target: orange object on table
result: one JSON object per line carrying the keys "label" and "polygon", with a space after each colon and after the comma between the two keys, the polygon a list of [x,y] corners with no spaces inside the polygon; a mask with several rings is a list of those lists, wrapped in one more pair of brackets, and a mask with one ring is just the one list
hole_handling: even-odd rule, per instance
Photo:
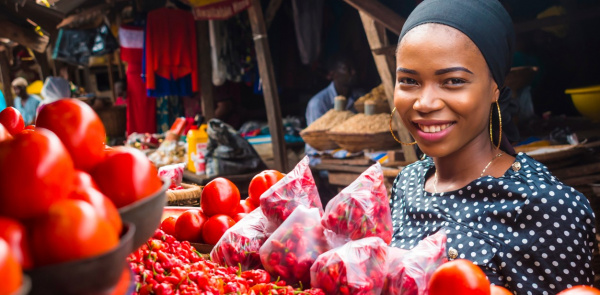
{"label": "orange object on table", "polygon": [[170,131],[178,135],[179,136],[181,136],[187,124],[187,121],[185,117],[178,117],[172,125],[169,131]]}

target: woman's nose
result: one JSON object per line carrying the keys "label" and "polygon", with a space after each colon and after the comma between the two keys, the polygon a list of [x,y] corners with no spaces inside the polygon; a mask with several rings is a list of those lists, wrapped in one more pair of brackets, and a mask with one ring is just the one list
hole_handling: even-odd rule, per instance
{"label": "woman's nose", "polygon": [[444,105],[439,95],[439,92],[436,91],[435,87],[424,87],[419,96],[416,100],[413,106],[413,109],[419,112],[428,113],[442,109]]}

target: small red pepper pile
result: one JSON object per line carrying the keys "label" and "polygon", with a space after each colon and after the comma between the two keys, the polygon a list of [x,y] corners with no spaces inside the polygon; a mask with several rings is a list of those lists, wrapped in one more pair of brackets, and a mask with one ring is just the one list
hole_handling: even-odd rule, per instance
{"label": "small red pepper pile", "polygon": [[222,267],[211,261],[205,259],[186,241],[182,242],[158,229],[152,238],[144,245],[130,255],[128,259],[130,268],[134,271],[136,282],[136,289],[134,294],[178,295],[205,294],[288,294],[324,295],[323,291],[316,288],[305,290],[299,290],[287,285],[282,279],[271,283],[271,276],[266,271],[258,269],[254,270],[242,271],[237,267]]}

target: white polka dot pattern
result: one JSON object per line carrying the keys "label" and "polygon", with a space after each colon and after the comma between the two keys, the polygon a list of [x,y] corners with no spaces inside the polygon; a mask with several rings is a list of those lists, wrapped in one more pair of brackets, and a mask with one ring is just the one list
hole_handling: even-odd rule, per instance
{"label": "white polka dot pattern", "polygon": [[391,203],[394,234],[391,245],[400,248],[411,249],[422,239],[443,228],[448,234],[447,244],[458,251],[458,258],[465,258],[481,266],[492,283],[505,286],[516,294],[554,294],[573,285],[592,284],[594,276],[592,268],[592,250],[596,247],[594,214],[586,197],[574,189],[563,184],[550,174],[545,166],[525,154],[519,153],[516,158],[522,168],[518,171],[509,170],[499,178],[488,176],[478,178],[460,190],[435,194],[424,191],[425,178],[434,173],[432,158],[427,158],[406,167],[396,179],[393,186]]}

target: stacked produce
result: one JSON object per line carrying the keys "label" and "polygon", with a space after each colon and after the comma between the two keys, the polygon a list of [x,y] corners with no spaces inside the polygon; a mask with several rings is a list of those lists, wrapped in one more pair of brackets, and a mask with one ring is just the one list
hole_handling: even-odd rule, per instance
{"label": "stacked produce", "polygon": [[284,222],[287,218],[299,205],[303,205],[308,208],[318,208],[322,213],[322,205],[314,179],[310,170],[308,157],[305,158],[299,162],[293,170],[266,191],[260,197],[260,207],[270,223],[268,230],[271,232]]}
{"label": "stacked produce", "polygon": [[221,265],[232,266],[239,266],[243,270],[260,269],[262,266],[259,254],[259,249],[267,239],[267,234],[266,229],[268,221],[260,209],[256,209],[246,216],[241,223],[239,222],[226,232],[212,250],[210,254],[211,259]]}
{"label": "stacked produce", "polygon": [[370,237],[355,241],[351,241],[340,247],[331,250],[324,253],[319,256],[310,270],[311,274],[311,287],[320,288],[324,290],[326,294],[380,294],[383,287],[385,275],[387,270],[386,260],[388,248],[386,243],[381,239],[377,237]]}
{"label": "stacked produce", "polygon": [[374,88],[368,93],[358,99],[354,104],[356,110],[360,113],[364,113],[364,107],[365,103],[369,102],[375,104],[375,113],[388,113],[391,111],[389,107],[388,97],[387,96],[383,84],[381,84]]}
{"label": "stacked produce", "polygon": [[[64,99],[47,105],[39,112],[35,127],[23,130],[22,118],[17,110],[9,107],[0,113],[0,178],[5,185],[0,185],[0,238],[8,241],[13,254],[24,269],[34,271],[42,266],[54,266],[64,262],[81,260],[100,256],[113,250],[119,246],[123,225],[120,215],[117,209],[140,201],[158,192],[163,187],[155,168],[139,150],[125,148],[104,148],[105,129],[95,112],[86,104],[77,100]],[[2,273],[0,277],[14,277],[19,275]],[[122,266],[116,265],[116,269],[122,271]],[[4,126],[9,126],[10,134]]]}
{"label": "stacked produce", "polygon": [[389,245],[393,234],[392,230],[391,211],[387,194],[387,190],[384,184],[384,178],[380,163],[377,163],[369,168],[328,203],[323,216],[322,221],[329,244],[334,248],[351,240],[356,240],[367,237],[376,236],[381,238]]}
{"label": "stacked produce", "polygon": [[323,291],[319,289],[298,290],[286,285],[286,281],[280,280],[273,281],[269,273],[263,270],[253,270],[241,271],[237,266],[221,267],[216,263],[202,258],[187,241],[179,242],[172,236],[158,230],[148,243],[130,255],[129,259],[130,267],[134,272],[137,284],[135,294],[229,294],[303,294],[324,295]]}
{"label": "stacked produce", "polygon": [[300,134],[304,141],[317,150],[327,150],[334,149],[339,147],[336,143],[329,139],[326,133],[332,128],[341,124],[341,123],[354,116],[354,113],[345,110],[345,97],[336,97],[335,100],[338,107],[330,110],[313,122],[306,128],[300,132]]}
{"label": "stacked produce", "polygon": [[389,114],[382,114],[373,115],[357,114],[333,128],[329,129],[330,133],[367,134],[379,133],[384,132],[389,132]]}
{"label": "stacked produce", "polygon": [[269,238],[260,249],[260,257],[262,264],[267,271],[274,276],[277,276],[293,284],[299,283],[302,287],[310,285],[310,269],[313,264],[319,255],[328,250],[327,242],[324,236],[323,229],[319,221],[321,215],[318,208],[313,208],[309,209],[300,204],[293,212],[277,229]]}
{"label": "stacked produce", "polygon": [[446,236],[443,229],[419,242],[416,247],[408,251],[396,248],[390,248],[388,255],[388,269],[384,288],[381,294],[403,294],[410,295],[427,294],[428,290],[428,284],[434,271],[441,265],[447,261],[446,254]]}

